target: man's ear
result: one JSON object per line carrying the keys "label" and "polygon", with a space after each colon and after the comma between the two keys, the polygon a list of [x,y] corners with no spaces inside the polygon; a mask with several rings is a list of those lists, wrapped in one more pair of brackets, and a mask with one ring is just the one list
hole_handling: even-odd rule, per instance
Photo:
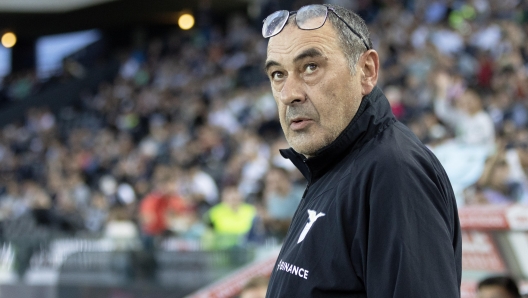
{"label": "man's ear", "polygon": [[360,59],[360,72],[361,76],[362,95],[364,96],[370,93],[377,84],[379,69],[379,57],[376,51],[371,49],[364,53],[363,54]]}

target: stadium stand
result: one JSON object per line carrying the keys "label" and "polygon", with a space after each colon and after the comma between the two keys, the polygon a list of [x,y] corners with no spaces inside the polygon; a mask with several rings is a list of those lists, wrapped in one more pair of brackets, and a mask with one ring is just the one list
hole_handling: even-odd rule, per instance
{"label": "stadium stand", "polygon": [[[86,72],[81,78],[70,75],[42,85],[31,71],[16,72],[4,78],[0,95],[0,223],[1,227],[0,270],[0,294],[12,297],[145,297],[152,295],[172,297],[235,297],[250,278],[270,273],[295,204],[290,203],[306,183],[296,170],[278,155],[278,149],[288,146],[283,138],[266,76],[262,70],[267,41],[260,36],[261,19],[276,9],[289,9],[320,1],[252,1],[246,13],[225,14],[225,24],[215,22],[206,8],[196,15],[209,20],[186,32],[171,26],[144,38],[144,42],[110,49],[116,55],[92,67],[84,63]],[[476,281],[492,274],[511,274],[519,280],[522,292],[528,293],[528,123],[528,1],[343,1],[333,0],[360,13],[369,24],[375,49],[382,54],[380,86],[386,93],[395,115],[412,130],[443,162],[456,192],[463,231],[463,298],[475,297]],[[222,190],[235,187],[243,205],[248,211],[243,218],[223,216],[224,227],[239,220],[252,227],[229,235],[219,234],[218,220],[211,220],[211,209],[239,199]],[[289,185],[281,185],[282,174],[289,176]],[[226,206],[222,214],[232,214]]]}

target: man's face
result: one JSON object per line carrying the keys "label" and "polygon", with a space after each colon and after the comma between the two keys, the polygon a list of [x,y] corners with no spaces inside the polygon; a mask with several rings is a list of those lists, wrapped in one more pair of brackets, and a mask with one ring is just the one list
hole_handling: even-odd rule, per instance
{"label": "man's face", "polygon": [[463,110],[468,113],[468,114],[473,115],[479,112],[482,108],[481,104],[480,99],[476,93],[470,91],[466,91],[460,98],[461,102],[461,106]]}
{"label": "man's face", "polygon": [[486,286],[481,288],[478,292],[478,298],[514,298],[507,291],[500,286],[493,286],[489,285],[491,286]]}
{"label": "man's face", "polygon": [[271,83],[273,95],[277,104],[281,125],[288,143],[298,152],[309,157],[314,155],[318,150],[334,141],[337,137],[349,123],[357,111],[362,98],[360,79],[360,70],[356,69],[356,75],[352,75],[346,58],[331,24],[328,20],[321,28],[314,30],[301,30],[294,24],[288,24],[280,34],[270,38],[267,52],[266,71]]}
{"label": "man's face", "polygon": [[222,202],[223,202],[229,206],[234,209],[238,208],[243,201],[243,199],[240,193],[236,187],[228,187],[223,190],[222,195]]}

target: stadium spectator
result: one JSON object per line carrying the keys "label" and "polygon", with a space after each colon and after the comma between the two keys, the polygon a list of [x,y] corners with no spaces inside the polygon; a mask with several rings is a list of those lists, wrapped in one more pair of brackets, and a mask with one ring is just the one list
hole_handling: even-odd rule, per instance
{"label": "stadium spectator", "polygon": [[505,150],[503,145],[494,155],[487,159],[483,173],[476,184],[477,192],[475,198],[475,203],[494,204],[507,204],[515,202],[522,194],[519,184],[510,183],[509,178],[510,169],[505,157]]}
{"label": "stadium spectator", "polygon": [[9,219],[13,219],[17,218],[26,212],[30,206],[28,202],[24,199],[20,184],[16,180],[7,181],[3,194],[0,197],[0,201],[1,219],[4,220]]}
{"label": "stadium spectator", "polygon": [[478,298],[520,298],[521,296],[517,285],[515,280],[508,276],[491,276],[493,277],[488,277],[482,280],[478,283],[477,290],[478,294],[477,295]]}
{"label": "stadium spectator", "polygon": [[256,210],[254,206],[245,202],[238,188],[234,186],[227,186],[222,190],[220,203],[212,207],[204,216],[204,221],[212,228],[212,237],[210,245],[214,248],[219,249],[223,249],[233,247],[244,243],[244,238],[250,230],[253,224],[256,214]]}
{"label": "stadium spectator", "polygon": [[105,196],[99,192],[93,193],[88,207],[82,211],[84,211],[83,217],[85,220],[85,225],[88,230],[89,231],[95,234],[102,231],[108,219],[109,215],[109,204]]}
{"label": "stadium spectator", "polygon": [[209,208],[217,203],[219,197],[217,184],[210,174],[202,170],[198,164],[192,164],[186,171],[182,178],[178,183],[180,186],[181,191],[184,196],[188,197],[193,206],[202,214],[206,212]]}
{"label": "stadium spectator", "polygon": [[269,148],[265,145],[263,145],[261,139],[257,136],[247,132],[246,135],[240,142],[240,149],[238,153],[242,159],[241,177],[239,189],[244,196],[250,198],[254,198],[261,190],[263,180],[269,166]]}
{"label": "stadium spectator", "polygon": [[82,210],[75,205],[74,198],[68,190],[59,191],[56,195],[56,208],[55,208],[59,229],[64,232],[74,235],[78,232],[85,229],[84,219],[81,212]]}
{"label": "stadium spectator", "polygon": [[[211,24],[206,30],[172,31],[165,35],[154,36],[143,46],[130,45],[132,50],[121,50],[122,64],[116,78],[82,94],[80,102],[53,111],[46,107],[31,108],[24,118],[0,128],[0,216],[10,231],[23,231],[25,226],[60,230],[57,214],[59,209],[69,209],[83,220],[82,230],[100,237],[110,209],[125,204],[128,210],[138,206],[133,217],[138,218],[141,204],[155,185],[154,173],[158,163],[186,170],[177,180],[183,197],[202,202],[202,208],[186,211],[183,219],[172,212],[166,224],[173,234],[198,239],[203,232],[202,214],[218,203],[219,191],[226,185],[239,185],[241,180],[248,183],[241,189],[250,204],[265,202],[264,176],[275,167],[287,168],[291,181],[298,185],[306,182],[289,161],[283,159],[277,150],[288,147],[281,135],[274,102],[262,70],[267,44],[259,36],[261,21],[273,5],[301,7],[301,1],[262,1],[261,18],[256,20],[258,28],[251,27],[239,14],[223,31]],[[458,94],[464,85],[477,86],[483,110],[491,117],[495,133],[486,134],[485,143],[492,145],[491,156],[505,146],[504,156],[509,174],[501,174],[504,165],[496,167],[496,178],[508,184],[527,185],[528,161],[526,141],[528,117],[527,90],[528,43],[526,1],[435,1],[410,1],[337,1],[356,8],[370,23],[373,43],[380,53],[382,69],[379,85],[391,99],[394,112],[435,152],[446,168],[460,174],[452,179],[460,205],[478,202],[493,204],[496,200],[485,200],[477,182],[486,170],[484,154],[471,168],[466,164],[478,157],[471,152],[471,159],[455,154],[446,154],[441,145],[454,142],[457,131],[435,114],[435,94],[439,83],[437,73],[448,74],[443,82],[451,97]],[[43,90],[44,85],[36,80],[33,72],[24,71],[4,78],[1,89],[5,103],[13,104]],[[28,182],[39,185],[48,199],[39,199],[41,211],[36,211],[34,199],[26,195]],[[519,198],[517,192],[501,192],[502,202],[528,203],[527,191]],[[469,139],[481,134],[469,132]],[[490,142],[495,134],[496,143]],[[185,173],[192,166],[193,172]]]}
{"label": "stadium spectator", "polygon": [[473,90],[466,87],[462,81],[449,82],[449,77],[444,73],[439,73],[436,79],[438,89],[437,90],[435,105],[434,105],[437,116],[455,131],[455,136],[458,141],[464,145],[477,146],[482,147],[490,152],[494,149],[494,141],[495,135],[493,123],[490,117],[483,108],[482,101],[479,95]]}
{"label": "stadium spectator", "polygon": [[111,241],[115,250],[126,250],[137,249],[139,245],[139,236],[140,236],[137,225],[132,220],[132,216],[124,206],[116,206],[111,209],[107,222],[104,227],[103,237]]}
{"label": "stadium spectator", "polygon": [[146,197],[141,200],[139,208],[139,213],[140,225],[142,233],[149,238],[165,235],[169,230],[169,226],[168,219],[171,213],[184,213],[188,207],[188,203],[179,195],[176,189],[177,183],[170,173],[164,173],[160,173],[161,177],[154,177],[155,181],[155,187]]}
{"label": "stadium spectator", "polygon": [[265,208],[262,218],[269,234],[281,240],[285,237],[292,218],[301,200],[304,189],[295,183],[290,179],[289,174],[285,169],[277,167],[271,167],[266,176],[263,197],[263,201]]}
{"label": "stadium spectator", "polygon": [[437,145],[433,150],[443,164],[452,184],[459,205],[464,205],[465,201],[463,193],[465,189],[475,184],[481,175],[484,168],[485,161],[495,148],[495,134],[493,121],[483,108],[482,99],[473,89],[467,89],[464,79],[459,76],[450,76],[446,73],[440,72],[435,76],[436,98],[434,104],[434,110],[437,116],[441,120],[454,131],[454,138]]}
{"label": "stadium spectator", "polygon": [[509,144],[506,145],[505,157],[510,170],[509,173],[509,181],[514,184],[518,185],[520,192],[517,197],[512,198],[516,201],[522,203],[528,203],[528,135],[528,131],[525,127],[516,131],[515,136],[513,136]]}

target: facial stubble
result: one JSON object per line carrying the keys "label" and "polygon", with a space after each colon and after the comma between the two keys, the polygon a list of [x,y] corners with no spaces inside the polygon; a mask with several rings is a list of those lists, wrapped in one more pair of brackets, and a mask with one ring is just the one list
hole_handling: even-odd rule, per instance
{"label": "facial stubble", "polygon": [[[334,109],[332,114],[343,120],[339,121],[328,121],[328,123],[321,123],[320,115],[312,104],[310,111],[300,111],[300,106],[289,106],[286,112],[285,122],[281,122],[283,130],[289,145],[298,152],[309,158],[315,156],[319,150],[331,144],[342,132],[349,124],[359,108],[360,99],[351,98],[350,100],[346,101],[346,105],[342,106],[338,106]],[[296,117],[306,117],[315,121],[312,125],[320,126],[313,133],[308,129],[297,131],[291,131],[289,127],[290,120]]]}

